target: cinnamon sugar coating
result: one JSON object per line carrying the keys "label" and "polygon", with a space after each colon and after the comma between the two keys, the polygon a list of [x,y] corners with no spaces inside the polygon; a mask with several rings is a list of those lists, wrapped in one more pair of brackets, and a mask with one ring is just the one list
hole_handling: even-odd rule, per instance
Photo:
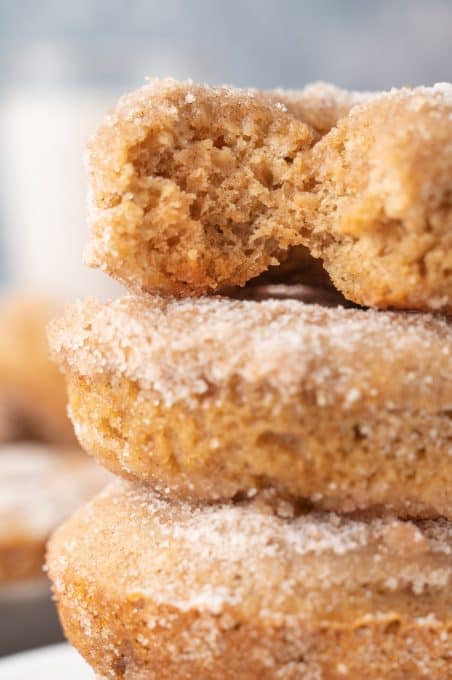
{"label": "cinnamon sugar coating", "polygon": [[170,496],[194,499],[223,499],[271,488],[279,495],[305,499],[317,507],[342,513],[365,508],[407,516],[452,516],[452,460],[451,451],[452,357],[451,328],[445,320],[429,315],[324,307],[295,300],[237,300],[214,298],[178,300],[146,296],[128,296],[105,305],[92,300],[69,307],[65,317],[53,323],[49,334],[54,356],[61,364],[68,379],[71,416],[81,445],[118,474],[146,481]]}
{"label": "cinnamon sugar coating", "polygon": [[122,98],[113,112],[107,117],[89,146],[92,236],[87,251],[88,264],[101,267],[133,289],[182,295],[203,293],[245,283],[285,258],[286,251],[293,246],[307,246],[313,255],[321,258],[335,285],[353,302],[380,307],[451,310],[451,269],[452,104],[451,85],[397,90],[379,95],[345,93],[323,84],[299,93],[265,93],[158,80]]}
{"label": "cinnamon sugar coating", "polygon": [[180,502],[163,500],[147,488],[122,481],[111,485],[56,532],[49,545],[48,566],[65,634],[99,674],[111,680],[119,679],[244,680],[260,677],[266,680],[300,680],[358,678],[398,680],[402,678],[446,680],[451,664],[451,525],[443,520],[417,522],[383,519],[368,520],[319,513],[291,514],[283,507],[283,518],[261,501],[197,507]]}
{"label": "cinnamon sugar coating", "polygon": [[329,130],[337,125],[338,121],[347,115],[354,106],[365,103],[375,97],[378,93],[349,91],[325,82],[315,82],[306,86],[300,90],[276,89],[262,92],[256,91],[256,94],[277,104],[282,104],[290,113],[310,126],[320,135],[326,134]]}
{"label": "cinnamon sugar coating", "polygon": [[54,448],[42,445],[21,443],[2,446],[0,452],[0,584],[9,584],[42,577],[44,560],[45,545],[52,531],[77,508],[88,500],[106,484],[111,477],[83,453],[75,449]]}

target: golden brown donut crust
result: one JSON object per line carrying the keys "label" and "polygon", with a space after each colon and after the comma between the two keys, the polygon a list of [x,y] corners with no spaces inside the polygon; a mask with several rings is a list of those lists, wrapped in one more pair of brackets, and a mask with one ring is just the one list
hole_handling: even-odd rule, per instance
{"label": "golden brown donut crust", "polygon": [[353,95],[329,94],[328,106],[316,95],[278,94],[155,80],[143,88],[122,98],[91,141],[89,157],[92,235],[87,252],[87,263],[104,269],[133,289],[182,295],[203,293],[243,284],[284,259],[288,248],[306,245],[313,256],[321,258],[335,285],[352,301],[368,306],[444,310],[452,309],[452,216],[450,198],[452,179],[452,85],[443,84],[434,87],[396,90],[380,95]]}
{"label": "golden brown donut crust", "polygon": [[342,677],[397,680],[430,677],[446,680],[451,658],[451,525],[443,520],[416,523],[391,519],[362,520],[317,513],[290,517],[285,506],[283,519],[259,501],[230,505],[196,507],[174,501],[169,503],[139,484],[116,482],[57,531],[49,545],[48,566],[65,634],[99,674],[111,679],[243,680],[259,677],[269,680],[338,680]]}
{"label": "golden brown donut crust", "polygon": [[0,448],[0,584],[8,584],[42,578],[46,543],[52,531],[78,507],[88,500],[106,484],[110,476],[83,453],[76,449],[64,449],[35,444],[8,444]]}
{"label": "golden brown donut crust", "polygon": [[320,508],[342,512],[367,508],[410,516],[452,516],[452,460],[450,455],[452,384],[451,327],[441,317],[306,305],[299,300],[236,300],[217,298],[179,300],[131,295],[105,305],[92,300],[72,306],[50,329],[51,345],[68,378],[71,416],[81,444],[119,475],[143,480],[174,497],[213,500],[273,487],[280,494],[304,499]]}
{"label": "golden brown donut crust", "polygon": [[0,437],[2,441],[18,439],[34,439],[54,444],[75,445],[76,441],[66,410],[66,392],[63,378],[55,365],[50,360],[46,334],[46,324],[62,310],[60,305],[41,297],[17,293],[4,295],[0,301],[0,405],[2,418],[0,422]]}
{"label": "golden brown donut crust", "polygon": [[305,243],[316,257],[321,257],[335,285],[351,300],[368,306],[443,309],[452,310],[452,85],[444,84],[431,88],[401,89],[373,98],[367,104],[356,107],[313,149],[312,166],[316,168],[313,175],[315,197],[320,199],[315,227],[307,236]]}
{"label": "golden brown donut crust", "polygon": [[311,127],[320,135],[324,135],[337,125],[338,121],[347,116],[353,107],[367,102],[376,96],[376,93],[360,91],[349,91],[329,83],[321,81],[309,84],[300,90],[275,89],[266,91],[255,91],[257,95],[276,104],[283,104],[287,111]]}

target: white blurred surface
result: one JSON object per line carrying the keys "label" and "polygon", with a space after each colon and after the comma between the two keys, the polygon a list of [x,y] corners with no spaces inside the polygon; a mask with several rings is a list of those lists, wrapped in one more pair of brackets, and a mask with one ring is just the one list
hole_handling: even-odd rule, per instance
{"label": "white blurred surface", "polygon": [[7,657],[0,661],[0,680],[31,680],[32,678],[46,680],[93,680],[94,676],[92,671],[72,647],[66,644],[59,644]]}
{"label": "white blurred surface", "polygon": [[112,102],[104,93],[89,89],[50,91],[32,89],[10,89],[4,98],[1,113],[0,139],[4,171],[3,216],[8,227],[4,235],[4,246],[9,278],[17,288],[35,291],[53,296],[72,297],[94,294],[107,296],[116,294],[114,285],[103,273],[89,270],[83,265],[82,254],[88,231],[86,221],[86,181],[83,157],[86,142]]}

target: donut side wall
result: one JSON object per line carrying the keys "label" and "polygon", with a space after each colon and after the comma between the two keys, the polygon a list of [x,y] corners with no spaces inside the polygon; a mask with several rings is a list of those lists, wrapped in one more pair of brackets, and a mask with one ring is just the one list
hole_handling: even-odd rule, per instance
{"label": "donut side wall", "polygon": [[70,413],[81,445],[116,474],[144,481],[169,496],[202,501],[221,500],[271,489],[278,497],[300,500],[319,508],[341,512],[368,510],[408,517],[433,517],[442,515],[452,519],[451,495],[452,469],[447,453],[451,431],[450,421],[441,413],[424,413],[414,410],[392,412],[380,405],[342,410],[330,405],[320,409],[303,390],[293,395],[290,404],[278,403],[279,395],[268,388],[258,389],[236,381],[189,406],[181,402],[165,408],[158,392],[140,389],[135,382],[106,376],[90,379],[74,376],[69,381]]}

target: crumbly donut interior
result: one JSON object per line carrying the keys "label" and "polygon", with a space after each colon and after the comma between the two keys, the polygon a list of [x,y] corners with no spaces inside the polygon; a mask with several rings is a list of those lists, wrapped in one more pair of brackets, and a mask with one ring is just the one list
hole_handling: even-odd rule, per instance
{"label": "crumbly donut interior", "polygon": [[[322,260],[335,285],[352,301],[369,306],[422,309],[449,309],[452,304],[452,219],[450,185],[452,155],[449,151],[452,86],[400,90],[368,98],[350,97],[347,104],[324,103],[318,107],[328,116],[319,128],[304,123],[307,103],[275,102],[275,94],[159,81],[124,98],[93,140],[90,154],[93,236],[87,252],[88,263],[106,269],[133,289],[182,295],[207,293],[242,284],[281,262],[291,261],[290,249],[304,244],[313,256]],[[294,266],[308,279],[319,271],[297,255]],[[337,126],[324,131],[338,116]]]}
{"label": "crumbly donut interior", "polygon": [[[121,133],[127,154],[126,172],[122,194],[101,192],[96,198],[97,209],[109,211],[110,217],[119,216],[111,235],[120,234],[115,243],[118,268],[132,256],[133,264],[145,277],[148,290],[158,285],[152,273],[160,270],[177,287],[207,285],[214,290],[219,285],[240,284],[278,262],[289,245],[300,243],[300,238],[291,219],[282,220],[275,210],[281,199],[281,188],[296,157],[314,141],[314,132],[308,126],[270,105],[264,106],[252,97],[219,94],[211,97],[201,88],[195,88],[191,95],[177,90],[167,92],[158,112],[154,112],[144,136],[131,145],[124,128]],[[127,249],[119,242],[123,237],[127,243]]]}

